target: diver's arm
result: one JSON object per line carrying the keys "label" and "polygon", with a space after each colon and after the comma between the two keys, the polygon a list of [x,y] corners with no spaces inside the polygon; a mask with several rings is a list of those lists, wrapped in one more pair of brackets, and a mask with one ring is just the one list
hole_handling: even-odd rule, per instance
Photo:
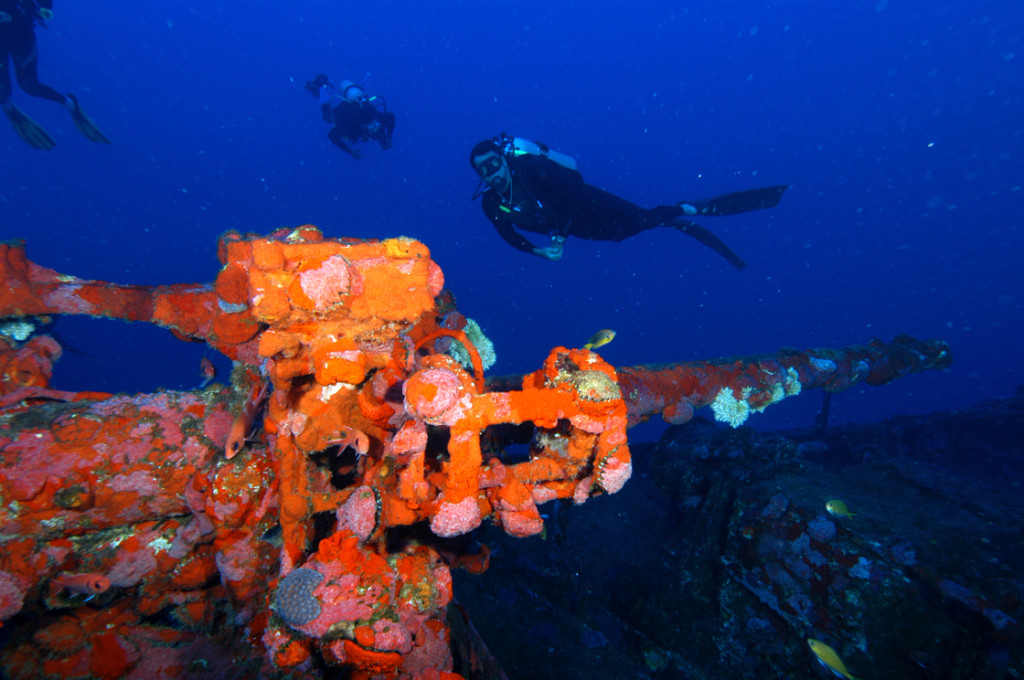
{"label": "diver's arm", "polygon": [[483,206],[485,214],[494,226],[499,235],[510,245],[520,251],[554,261],[561,257],[561,243],[557,243],[557,254],[553,248],[539,248],[523,236],[516,230],[515,225],[506,215],[498,210],[494,205],[490,205],[486,193]]}
{"label": "diver's arm", "polygon": [[510,225],[505,229],[498,227],[499,234],[511,245],[524,252],[552,261],[560,260],[563,254],[563,249],[565,241],[565,237],[558,235],[552,236],[549,246],[540,247],[535,246],[512,227],[515,225]]}
{"label": "diver's arm", "polygon": [[493,218],[491,220],[499,234],[507,243],[518,250],[531,254],[537,254],[537,247],[517,231],[514,227],[514,225],[506,220]]}
{"label": "diver's arm", "polygon": [[498,202],[491,190],[483,192],[481,204],[484,214],[494,227],[500,236],[510,245],[520,251],[532,254],[535,247],[532,243],[515,230],[515,226],[506,213],[500,210]]}
{"label": "diver's arm", "polygon": [[355,149],[346,144],[344,140],[344,136],[339,127],[335,126],[330,131],[328,134],[330,141],[347,153],[356,158],[360,157],[361,154],[357,154]]}
{"label": "diver's arm", "polygon": [[561,259],[565,238],[561,236],[553,236],[550,245],[543,247],[535,246],[515,229],[515,224],[500,216],[488,215],[500,236],[510,245],[518,250],[549,260],[554,261]]}
{"label": "diver's arm", "polygon": [[385,129],[387,139],[391,141],[396,122],[396,115],[387,111],[379,113],[379,117]]}
{"label": "diver's arm", "polygon": [[318,98],[320,105],[323,119],[327,122],[333,123],[330,102],[331,96],[329,86],[325,84],[320,88]]}

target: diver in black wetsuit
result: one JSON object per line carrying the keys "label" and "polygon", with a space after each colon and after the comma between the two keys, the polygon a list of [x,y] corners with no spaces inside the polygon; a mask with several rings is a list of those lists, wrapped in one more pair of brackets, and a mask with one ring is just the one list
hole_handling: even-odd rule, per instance
{"label": "diver in black wetsuit", "polygon": [[[672,227],[691,236],[720,254],[737,269],[745,268],[746,263],[710,231],[685,218],[698,215],[711,216],[728,215],[776,206],[788,185],[769,187],[724,195],[701,201],[691,201],[646,209],[584,182],[573,159],[541,144],[503,135],[481,142],[471,150],[470,162],[487,186],[483,193],[482,205],[484,212],[506,242],[519,250],[552,260],[560,260],[566,237],[571,236],[592,240],[620,241],[652,228],[663,226]],[[548,235],[551,239],[549,246],[537,247],[515,229]]]}
{"label": "diver in black wetsuit", "polygon": [[12,88],[8,64],[12,61],[19,85],[26,94],[62,104],[70,111],[77,129],[92,142],[111,143],[82,110],[73,94],[63,95],[51,87],[37,81],[37,43],[34,29],[37,22],[42,25],[53,16],[53,0],[0,0],[0,107],[8,117],[17,134],[27,143],[37,149],[48,150],[55,146],[55,142],[43,128],[19,109],[11,102]]}
{"label": "diver in black wetsuit", "polygon": [[361,87],[349,80],[344,80],[336,87],[330,83],[326,75],[318,74],[313,80],[306,83],[305,89],[318,98],[324,120],[334,125],[327,136],[333,143],[356,159],[361,158],[362,152],[353,146],[357,142],[376,140],[384,151],[392,147],[392,137],[396,121],[395,115],[387,110],[384,100],[378,96],[367,96]]}

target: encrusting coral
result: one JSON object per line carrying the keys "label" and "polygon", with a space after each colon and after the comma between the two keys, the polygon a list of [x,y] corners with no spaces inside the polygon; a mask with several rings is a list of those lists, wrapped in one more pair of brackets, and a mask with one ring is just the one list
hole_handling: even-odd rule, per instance
{"label": "encrusting coral", "polygon": [[[895,343],[661,367],[615,369],[590,350],[555,347],[539,370],[515,380],[485,382],[473,332],[443,289],[443,275],[423,243],[403,238],[375,241],[328,239],[311,226],[261,237],[227,233],[218,243],[222,269],[213,284],[126,286],[65,276],[30,262],[19,243],[0,244],[0,317],[13,319],[52,314],[83,314],[155,323],[186,339],[200,340],[237,362],[231,388],[121,396],[51,390],[48,379],[61,347],[47,336],[1,337],[0,459],[0,622],[17,621],[0,662],[8,678],[155,676],[170,673],[221,678],[276,674],[285,677],[312,677],[326,666],[346,667],[352,678],[453,678],[452,640],[447,615],[452,596],[450,567],[484,570],[489,553],[454,540],[489,519],[514,536],[538,535],[544,527],[537,506],[559,497],[581,503],[594,495],[619,491],[632,474],[626,428],[656,413],[680,423],[724,393],[755,411],[802,387],[838,390],[860,381],[877,385],[909,372],[947,366],[951,358],[945,344],[898,338]],[[535,432],[528,461],[503,462],[497,425],[532,423]],[[254,396],[269,393],[261,416],[253,421],[258,440],[224,456],[229,433]],[[111,586],[91,600],[66,591],[51,594],[48,583],[67,574],[98,574]],[[469,369],[444,352],[454,338],[467,350]]]}

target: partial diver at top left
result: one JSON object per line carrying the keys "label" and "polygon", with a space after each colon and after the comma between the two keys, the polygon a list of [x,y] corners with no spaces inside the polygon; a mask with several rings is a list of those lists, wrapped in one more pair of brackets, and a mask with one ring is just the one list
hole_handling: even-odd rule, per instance
{"label": "partial diver at top left", "polygon": [[57,144],[44,128],[18,108],[10,99],[13,91],[9,71],[9,63],[13,62],[15,72],[20,88],[28,95],[60,103],[70,111],[76,128],[90,141],[107,144],[111,143],[82,109],[75,95],[71,94],[63,95],[50,86],[39,82],[37,75],[38,55],[35,28],[37,24],[42,25],[53,16],[53,0],[0,0],[0,106],[9,119],[16,133],[32,147],[43,150],[50,150]]}

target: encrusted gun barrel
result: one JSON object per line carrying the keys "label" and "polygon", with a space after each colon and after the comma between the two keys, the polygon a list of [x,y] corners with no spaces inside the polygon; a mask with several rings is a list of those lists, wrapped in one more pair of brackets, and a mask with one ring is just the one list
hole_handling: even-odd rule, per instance
{"label": "encrusted gun barrel", "polygon": [[[406,237],[377,241],[328,239],[309,225],[259,238],[227,233],[218,244],[222,268],[214,283],[148,287],[79,280],[33,264],[20,243],[0,244],[0,368],[0,544],[0,622],[17,621],[0,656],[0,674],[13,678],[104,677],[313,677],[331,666],[346,668],[351,677],[456,679],[446,614],[452,597],[450,567],[485,570],[489,552],[469,541],[450,541],[490,520],[514,536],[538,535],[544,527],[538,506],[557,497],[581,503],[593,495],[618,492],[632,474],[627,427],[658,412],[671,422],[686,422],[696,407],[711,405],[719,418],[736,425],[750,412],[810,387],[838,390],[860,381],[878,385],[908,372],[949,365],[948,347],[899,337],[893,344],[616,370],[590,350],[555,347],[537,372],[486,385],[479,328],[457,313],[427,246]],[[61,347],[27,320],[48,314],[84,314],[159,324],[180,336],[204,341],[236,362],[230,387],[126,396],[53,390],[48,383]],[[533,424],[528,458],[504,457],[501,426]],[[483,643],[461,641],[453,647],[485,655]]]}
{"label": "encrusted gun barrel", "polygon": [[630,426],[660,413],[668,423],[678,424],[689,422],[696,408],[711,406],[716,420],[737,427],[745,422],[749,415],[806,389],[820,388],[828,392],[841,391],[861,382],[871,385],[882,385],[910,373],[946,368],[952,364],[952,353],[947,343],[936,340],[920,341],[902,334],[887,345],[877,338],[865,346],[853,346],[837,349],[786,350],[775,354],[692,362],[670,365],[624,367],[618,369],[619,380],[629,412]]}

